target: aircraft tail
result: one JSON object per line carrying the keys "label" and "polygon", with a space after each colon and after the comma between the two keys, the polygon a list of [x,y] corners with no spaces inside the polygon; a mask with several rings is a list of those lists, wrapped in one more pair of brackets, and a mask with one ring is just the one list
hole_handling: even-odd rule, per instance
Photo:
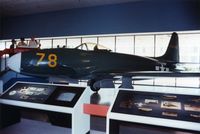
{"label": "aircraft tail", "polygon": [[178,63],[179,61],[179,43],[178,34],[175,32],[174,32],[171,37],[168,47],[164,55],[156,58],[157,59],[158,59],[165,62],[172,63]]}

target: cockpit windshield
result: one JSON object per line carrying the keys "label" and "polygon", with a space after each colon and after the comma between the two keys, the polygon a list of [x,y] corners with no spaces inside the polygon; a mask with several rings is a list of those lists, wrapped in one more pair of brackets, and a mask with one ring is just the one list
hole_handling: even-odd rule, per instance
{"label": "cockpit windshield", "polygon": [[92,51],[95,50],[93,51],[99,50],[103,50],[112,51],[108,48],[107,48],[104,46],[94,43],[83,43],[78,46],[74,48],[77,49],[88,51]]}

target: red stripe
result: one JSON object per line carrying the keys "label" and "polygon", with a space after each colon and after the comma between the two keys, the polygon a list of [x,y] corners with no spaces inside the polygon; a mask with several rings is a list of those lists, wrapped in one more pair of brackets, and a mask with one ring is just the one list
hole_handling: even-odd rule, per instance
{"label": "red stripe", "polygon": [[87,114],[93,115],[97,116],[106,117],[109,107],[109,106],[102,105],[92,104],[84,104],[84,113]]}

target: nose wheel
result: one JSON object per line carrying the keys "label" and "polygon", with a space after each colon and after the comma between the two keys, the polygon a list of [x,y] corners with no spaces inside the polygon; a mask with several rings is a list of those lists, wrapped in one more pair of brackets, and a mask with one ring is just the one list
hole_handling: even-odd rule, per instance
{"label": "nose wheel", "polygon": [[91,90],[95,92],[98,92],[100,89],[100,85],[98,86],[97,82],[96,84],[97,81],[93,79],[88,81],[88,85],[89,85]]}

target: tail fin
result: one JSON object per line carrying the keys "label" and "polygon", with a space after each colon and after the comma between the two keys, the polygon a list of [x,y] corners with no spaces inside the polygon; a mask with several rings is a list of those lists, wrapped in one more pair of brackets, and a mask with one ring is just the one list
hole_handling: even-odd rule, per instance
{"label": "tail fin", "polygon": [[171,37],[167,50],[163,56],[157,58],[162,61],[169,62],[178,63],[179,61],[179,43],[178,34],[175,32],[174,32]]}

